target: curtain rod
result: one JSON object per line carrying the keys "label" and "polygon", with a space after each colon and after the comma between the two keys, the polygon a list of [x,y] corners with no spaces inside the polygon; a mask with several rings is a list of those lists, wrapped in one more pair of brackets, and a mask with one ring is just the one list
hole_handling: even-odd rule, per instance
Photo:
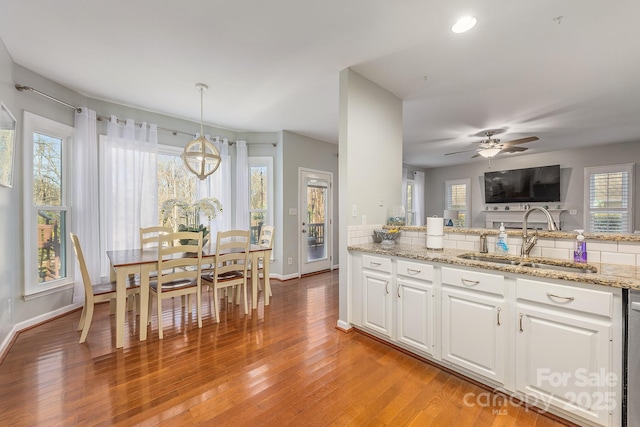
{"label": "curtain rod", "polygon": [[[17,91],[30,91],[51,100],[61,104],[65,106],[74,110],[79,113],[82,111],[82,108],[68,103],[40,91],[32,87],[22,85],[18,84],[14,84]],[[161,127],[157,127],[157,129],[171,133],[174,135],[181,134],[196,138],[195,137],[195,134],[181,131],[173,130]],[[109,120],[109,117],[100,115],[97,115],[97,120],[100,121],[105,120],[105,121]],[[118,123],[125,123],[125,121],[118,118]],[[135,121],[135,125],[142,126],[142,123],[136,122]]]}
{"label": "curtain rod", "polygon": [[[51,100],[61,104],[65,106],[74,110],[79,113],[82,112],[82,108],[73,105],[49,95],[42,92],[32,87],[18,84],[15,84],[15,89],[21,92],[24,91],[30,91]],[[189,136],[195,139],[195,134],[182,131],[174,130],[161,127],[158,126],[157,129],[168,132],[174,135],[181,134]],[[109,117],[101,115],[97,115],[97,121],[108,121]],[[118,123],[125,123],[125,121],[121,119],[117,118]],[[259,143],[248,143],[248,145],[262,145]],[[236,141],[228,141],[229,145],[233,145]],[[142,123],[136,122],[135,121],[135,125],[142,126]],[[272,143],[273,147],[277,146],[277,143]]]}

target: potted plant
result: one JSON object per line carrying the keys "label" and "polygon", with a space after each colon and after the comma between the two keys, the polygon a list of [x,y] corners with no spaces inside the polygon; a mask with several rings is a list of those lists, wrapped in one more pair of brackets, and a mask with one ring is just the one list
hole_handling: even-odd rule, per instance
{"label": "potted plant", "polygon": [[[200,214],[205,215],[209,221],[213,220],[222,209],[221,203],[215,198],[204,198],[193,202],[179,199],[169,199],[163,202],[161,209],[163,220],[163,225],[166,225],[168,221],[172,227],[178,231],[189,231],[202,233],[203,239],[203,246],[208,240],[209,231],[206,226],[200,223]],[[181,239],[180,244],[188,244],[193,243],[186,239]]]}

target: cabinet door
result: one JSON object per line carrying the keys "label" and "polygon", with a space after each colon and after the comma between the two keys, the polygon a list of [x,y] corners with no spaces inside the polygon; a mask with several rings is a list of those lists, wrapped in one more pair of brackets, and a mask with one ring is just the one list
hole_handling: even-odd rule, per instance
{"label": "cabinet door", "polygon": [[401,278],[397,278],[397,285],[396,293],[397,311],[396,315],[397,323],[396,328],[397,333],[396,340],[408,345],[422,352],[432,355],[433,351],[434,322],[433,299],[433,285],[429,282],[421,282],[408,280]]}
{"label": "cabinet door", "polygon": [[613,406],[621,404],[621,396],[615,395],[615,388],[623,380],[612,373],[610,336],[612,327],[607,322],[595,321],[583,315],[557,312],[519,304],[517,307],[518,323],[516,358],[516,389],[533,397],[530,402],[543,409],[549,404],[568,410],[597,424],[609,425],[609,413],[613,410]]}
{"label": "cabinet door", "polygon": [[442,287],[442,355],[443,359],[500,383],[504,382],[505,349],[506,330],[504,314],[504,299],[474,292]]}
{"label": "cabinet door", "polygon": [[391,283],[391,276],[375,272],[365,270],[363,273],[362,286],[363,284],[363,326],[389,337],[391,337],[391,310],[392,306]]}

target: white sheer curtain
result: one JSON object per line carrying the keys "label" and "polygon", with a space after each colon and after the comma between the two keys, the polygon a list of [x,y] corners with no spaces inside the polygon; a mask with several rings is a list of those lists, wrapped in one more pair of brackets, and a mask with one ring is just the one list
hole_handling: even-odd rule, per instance
{"label": "white sheer curtain", "polygon": [[420,226],[424,224],[425,218],[425,199],[424,195],[425,187],[425,176],[424,172],[418,171],[414,171],[414,203],[416,216],[415,221],[416,221],[415,225]]}
{"label": "white sheer curtain", "polygon": [[249,201],[249,177],[248,154],[246,141],[237,141],[236,178],[236,201],[235,224],[236,229],[246,230],[250,230]]}
{"label": "white sheer curtain", "polygon": [[[213,197],[218,199],[222,205],[222,212],[214,220],[209,222],[210,232],[210,242],[215,239],[218,231],[231,230],[231,169],[228,145],[228,140],[225,138],[214,137],[212,141],[221,154],[221,162],[218,170],[204,180],[197,183],[197,194],[198,198],[208,198]],[[201,218],[202,223],[206,222],[207,218]],[[210,140],[209,136],[205,135],[206,139]]]}
{"label": "white sheer curtain", "polygon": [[[73,197],[71,225],[71,229],[79,238],[85,259],[88,272],[93,283],[100,283],[100,273],[99,214],[98,146],[97,137],[96,115],[95,111],[83,107],[80,112],[76,112],[73,151]],[[81,275],[78,263],[74,261],[75,269],[75,278],[73,298],[73,303],[83,303],[85,294]]]}
{"label": "white sheer curtain", "polygon": [[410,216],[411,218],[411,213],[409,212],[408,205],[407,195],[408,189],[407,170],[406,168],[402,168],[402,187],[401,191],[402,201],[402,206],[404,207],[407,220],[407,224],[409,224]]}
{"label": "white sheer curtain", "polygon": [[106,250],[119,250],[139,247],[139,228],[158,224],[158,203],[157,158],[157,128],[155,124],[136,126],[132,119],[127,119],[124,125],[118,122],[116,116],[111,116],[108,125],[104,148],[104,159],[103,182],[105,199],[105,238]]}

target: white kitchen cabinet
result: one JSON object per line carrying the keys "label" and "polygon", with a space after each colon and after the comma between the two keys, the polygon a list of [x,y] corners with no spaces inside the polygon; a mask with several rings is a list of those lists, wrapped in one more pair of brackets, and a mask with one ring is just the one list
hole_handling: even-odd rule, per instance
{"label": "white kitchen cabinet", "polygon": [[362,288],[362,314],[363,326],[387,337],[392,337],[392,303],[393,305],[391,266],[391,260],[387,258],[377,257],[366,255],[363,259]]}
{"label": "white kitchen cabinet", "polygon": [[459,269],[442,268],[442,358],[458,366],[483,376],[499,384],[503,384],[505,377],[506,339],[505,315],[504,280],[503,276]]}
{"label": "white kitchen cabinet", "polygon": [[613,292],[600,291],[518,278],[516,293],[518,298],[516,308],[518,326],[516,341],[516,383],[517,391],[532,397],[536,405],[543,408],[550,404],[568,411],[598,425],[610,425],[615,406],[621,404],[620,387],[621,376],[612,363],[613,343]]}
{"label": "white kitchen cabinet", "polygon": [[522,276],[466,267],[451,267],[404,258],[358,253],[351,262],[359,270],[354,272],[351,305],[355,325],[395,344],[491,386],[499,388],[543,410],[552,412],[580,425],[621,426],[622,378],[622,293],[619,289],[589,284],[549,279],[532,280]]}
{"label": "white kitchen cabinet", "polygon": [[426,354],[433,355],[434,347],[434,331],[435,325],[434,302],[433,269],[432,265],[400,260],[397,263],[396,286],[396,341]]}

